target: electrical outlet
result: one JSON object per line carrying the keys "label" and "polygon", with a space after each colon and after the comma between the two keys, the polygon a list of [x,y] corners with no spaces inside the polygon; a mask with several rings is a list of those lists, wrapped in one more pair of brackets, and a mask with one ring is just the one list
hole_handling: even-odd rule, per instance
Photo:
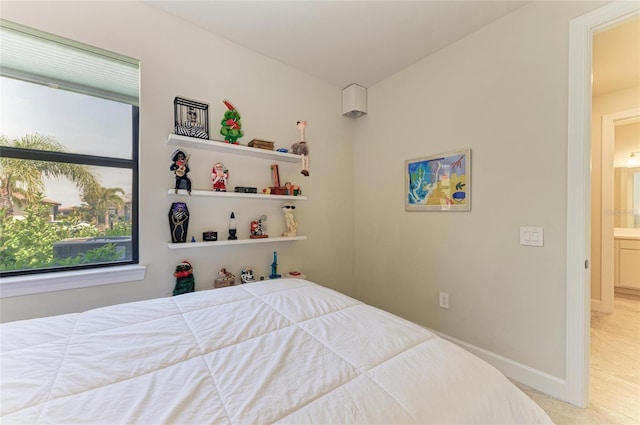
{"label": "electrical outlet", "polygon": [[449,307],[449,294],[444,292],[440,292],[439,295],[439,306],[442,308],[448,309]]}

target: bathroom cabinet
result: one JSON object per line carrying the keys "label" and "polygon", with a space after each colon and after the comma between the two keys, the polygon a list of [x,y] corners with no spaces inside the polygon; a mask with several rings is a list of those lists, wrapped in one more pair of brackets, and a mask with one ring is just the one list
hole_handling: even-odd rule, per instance
{"label": "bathroom cabinet", "polygon": [[614,283],[616,287],[640,290],[640,239],[636,239],[616,238],[614,242],[615,256],[614,266],[615,270],[614,275]]}

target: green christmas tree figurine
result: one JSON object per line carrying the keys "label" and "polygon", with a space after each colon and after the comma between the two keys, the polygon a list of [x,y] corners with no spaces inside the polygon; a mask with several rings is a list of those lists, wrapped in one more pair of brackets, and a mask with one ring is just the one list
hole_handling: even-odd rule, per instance
{"label": "green christmas tree figurine", "polygon": [[225,142],[232,144],[238,144],[237,139],[243,136],[242,126],[240,120],[240,115],[234,106],[226,98],[223,102],[228,109],[224,114],[221,124],[220,134],[224,136]]}

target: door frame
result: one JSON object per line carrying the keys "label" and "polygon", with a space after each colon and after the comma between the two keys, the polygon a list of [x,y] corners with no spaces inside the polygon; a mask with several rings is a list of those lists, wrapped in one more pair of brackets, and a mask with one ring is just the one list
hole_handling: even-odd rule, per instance
{"label": "door frame", "polygon": [[569,70],[567,188],[567,234],[566,295],[566,345],[565,360],[567,401],[584,409],[588,406],[590,325],[590,271],[589,267],[590,251],[590,206],[591,191],[590,172],[591,150],[591,76],[592,43],[594,33],[616,25],[640,12],[640,6],[637,2],[617,1],[572,20],[569,29]]}

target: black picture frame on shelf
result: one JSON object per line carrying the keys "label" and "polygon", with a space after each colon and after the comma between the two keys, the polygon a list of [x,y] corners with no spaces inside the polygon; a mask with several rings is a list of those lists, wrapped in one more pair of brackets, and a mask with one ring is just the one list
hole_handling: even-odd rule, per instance
{"label": "black picture frame on shelf", "polygon": [[209,139],[209,134],[208,105],[203,103],[183,98],[177,97],[174,100],[174,130],[175,134],[179,135],[204,139]]}

